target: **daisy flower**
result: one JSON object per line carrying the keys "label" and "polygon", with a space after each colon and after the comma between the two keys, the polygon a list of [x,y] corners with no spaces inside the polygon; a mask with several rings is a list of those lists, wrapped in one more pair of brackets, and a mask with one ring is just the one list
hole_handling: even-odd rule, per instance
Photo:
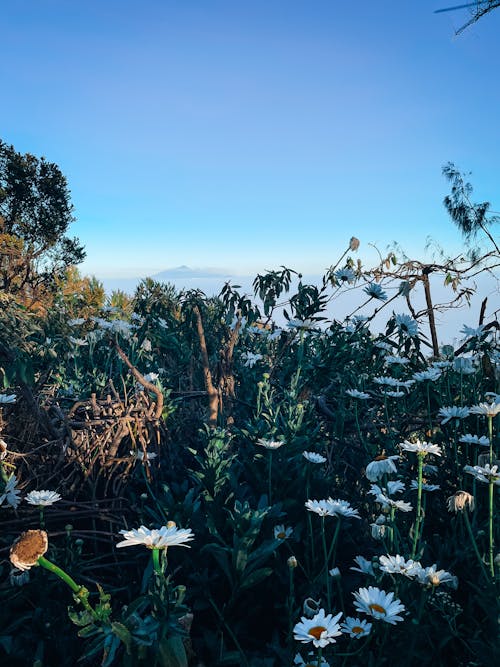
{"label": "daisy flower", "polygon": [[[422,490],[429,492],[436,491],[440,489],[440,485],[431,484],[423,480],[422,484],[421,485]],[[418,490],[418,481],[416,480],[412,480],[410,486],[411,490]]]}
{"label": "daisy flower", "polygon": [[354,558],[354,561],[358,567],[350,567],[351,570],[355,571],[372,576],[375,576],[375,574],[372,561],[367,560],[363,556],[359,555]]}
{"label": "daisy flower", "polygon": [[32,491],[28,493],[25,499],[27,503],[37,506],[41,507],[46,506],[50,506],[61,499],[60,494],[56,492],[47,490],[41,490],[39,491]]}
{"label": "daisy flower", "polygon": [[326,462],[327,459],[323,456],[317,453],[307,451],[303,451],[303,455],[305,459],[312,463],[319,464]]}
{"label": "daisy flower", "polygon": [[[295,656],[293,664],[299,667],[318,667],[318,661],[316,656],[312,657],[310,661],[305,661],[298,652]],[[322,658],[319,664],[319,667],[330,667],[329,663]],[[315,654],[311,653],[309,654],[312,656]]]}
{"label": "daisy flower", "polygon": [[437,570],[436,564],[425,568],[415,569],[415,575],[420,584],[428,588],[434,588],[439,586],[443,583],[449,584],[452,588],[456,588],[458,582],[457,577],[444,570]]}
{"label": "daisy flower", "polygon": [[405,393],[401,391],[386,391],[381,393],[383,394],[381,395],[393,398],[401,398],[405,396]]}
{"label": "daisy flower", "polygon": [[484,326],[486,325],[480,325],[476,328],[473,328],[468,326],[464,324],[462,330],[461,328],[460,333],[464,334],[465,338],[466,337],[480,338],[484,331]]}
{"label": "daisy flower", "polygon": [[285,444],[284,441],[277,440],[277,441],[262,438],[258,440],[256,444],[270,450],[275,450],[281,447],[281,446]]}
{"label": "daisy flower", "polygon": [[428,381],[436,381],[442,374],[440,370],[436,368],[429,368],[428,370],[419,372],[415,372],[412,377],[415,380],[419,382]]}
{"label": "daisy flower", "polygon": [[375,500],[385,508],[393,508],[405,512],[409,512],[413,509],[411,504],[400,500],[394,500],[388,497],[384,494],[379,494]]}
{"label": "daisy flower", "polygon": [[459,441],[466,444],[475,444],[485,446],[489,446],[489,439],[487,436],[483,436],[479,437],[478,435],[467,434],[460,437]]}
{"label": "daisy flower", "polygon": [[258,353],[253,353],[248,351],[243,353],[240,357],[245,361],[244,366],[249,368],[253,368],[257,362],[263,359],[263,355]]}
{"label": "daisy flower", "polygon": [[118,548],[137,545],[143,545],[150,549],[166,549],[171,546],[183,546],[189,548],[191,547],[185,543],[195,538],[191,529],[179,529],[175,525],[170,527],[163,526],[159,529],[149,529],[144,526],[140,526],[140,528],[127,531],[122,529],[120,532],[125,538],[115,546]]}
{"label": "daisy flower", "polygon": [[442,422],[443,425],[448,422],[452,419],[461,419],[465,418],[469,416],[469,409],[466,407],[450,406],[452,407],[441,407],[438,413],[438,416],[443,417]]}
{"label": "daisy flower", "polygon": [[322,608],[313,618],[302,617],[300,622],[295,625],[293,630],[295,640],[305,643],[312,642],[316,648],[323,648],[329,644],[337,642],[335,638],[341,634],[339,620],[343,614],[340,612],[334,616],[331,614],[326,614]]}
{"label": "daisy flower", "polygon": [[350,284],[354,282],[356,275],[352,269],[348,268],[338,269],[334,274],[338,281],[342,283],[342,282],[346,282]]}
{"label": "daisy flower", "polygon": [[441,456],[442,452],[441,448],[437,445],[423,441],[418,440],[414,443],[405,440],[404,442],[399,444],[399,445],[403,451],[415,452],[417,455],[424,456],[431,454]]}
{"label": "daisy flower", "polygon": [[407,314],[395,314],[395,322],[398,328],[399,332],[409,337],[418,337],[418,324],[416,320],[415,320]]}
{"label": "daisy flower", "polygon": [[343,633],[348,634],[351,639],[360,639],[369,635],[371,631],[372,624],[365,620],[360,620],[359,618],[347,617],[341,625],[341,629]]}
{"label": "daisy flower", "polygon": [[453,361],[453,370],[459,372],[463,375],[474,374],[475,370],[472,359],[468,357],[456,357]]}
{"label": "daisy flower", "polygon": [[395,364],[406,365],[410,363],[410,359],[406,358],[408,357],[403,357],[391,355],[387,355],[384,359],[385,364]]}
{"label": "daisy flower", "polygon": [[12,404],[16,402],[16,398],[17,398],[15,394],[9,395],[4,394],[0,394],[0,404]]}
{"label": "daisy flower", "polygon": [[368,464],[365,471],[365,474],[369,481],[375,482],[382,478],[384,474],[392,473],[397,471],[394,461],[399,460],[399,455],[386,456],[385,454],[381,454]]}
{"label": "daisy flower", "polygon": [[368,588],[361,588],[357,591],[353,593],[355,600],[354,605],[357,610],[373,617],[378,620],[382,620],[393,625],[397,622],[403,620],[402,616],[397,615],[401,612],[405,611],[405,607],[401,603],[399,599],[394,600],[394,592],[387,593],[376,587],[369,586]]}
{"label": "daisy flower", "polygon": [[355,389],[348,389],[347,391],[346,389],[346,394],[353,398],[356,398],[362,400],[366,400],[370,398],[370,395],[365,392],[359,391]]}
{"label": "daisy flower", "polygon": [[2,495],[0,495],[0,507],[5,500],[9,506],[15,509],[19,506],[20,502],[20,491],[17,487],[17,478],[12,474],[6,482]]}
{"label": "daisy flower", "polygon": [[494,417],[500,413],[500,403],[491,403],[493,404],[485,403],[481,403],[477,405],[470,408],[470,414],[476,414],[481,415],[489,417]]}
{"label": "daisy flower", "polygon": [[415,568],[420,567],[420,563],[416,562],[411,559],[407,561],[400,555],[393,556],[389,555],[383,555],[379,557],[380,569],[385,572],[391,574],[400,574],[412,579],[415,575]]}
{"label": "daisy flower", "polygon": [[386,292],[384,292],[379,284],[375,283],[371,283],[363,289],[364,293],[368,295],[369,297],[383,301],[386,301],[388,297],[387,296]]}
{"label": "daisy flower", "polygon": [[287,539],[291,536],[293,532],[293,528],[289,527],[285,528],[286,527],[282,524],[274,526],[274,539],[278,540],[283,541]]}
{"label": "daisy flower", "polygon": [[477,479],[482,482],[489,484],[491,482],[495,485],[500,486],[500,472],[497,465],[491,466],[487,463],[484,467],[478,465],[474,466],[466,465],[464,468],[465,472],[473,475]]}

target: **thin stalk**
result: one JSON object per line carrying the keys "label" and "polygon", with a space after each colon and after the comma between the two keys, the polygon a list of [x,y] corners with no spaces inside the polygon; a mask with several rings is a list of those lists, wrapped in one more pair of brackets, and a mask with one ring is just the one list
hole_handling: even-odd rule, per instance
{"label": "thin stalk", "polygon": [[158,548],[153,548],[152,551],[152,556],[153,566],[154,572],[159,576],[163,575],[162,574],[162,570],[160,560],[160,549]]}
{"label": "thin stalk", "polygon": [[416,555],[417,551],[417,547],[419,542],[419,538],[420,526],[422,518],[421,514],[422,508],[422,480],[423,458],[422,454],[418,454],[418,478],[417,482],[418,486],[417,493],[417,505],[416,522],[414,532],[412,553],[411,558],[414,559]]}
{"label": "thin stalk", "polygon": [[494,499],[493,490],[494,484],[493,479],[490,479],[489,484],[489,563],[491,576],[494,578],[495,576],[494,564],[493,551],[494,547],[493,530],[493,521]]}
{"label": "thin stalk", "polygon": [[237,639],[234,633],[228,625],[225,620],[221,612],[212,598],[209,595],[208,599],[213,608],[222,624],[231,638],[239,653],[243,663],[245,667],[249,667],[249,664]]}
{"label": "thin stalk", "polygon": [[493,460],[493,418],[492,414],[487,416],[488,424],[488,429],[489,445],[490,443],[489,450],[489,463],[491,467]]}
{"label": "thin stalk", "polygon": [[331,611],[331,603],[330,582],[330,578],[328,564],[328,553],[326,544],[325,527],[325,517],[321,515],[321,528],[323,548],[324,553],[325,573],[327,594],[327,598],[328,610]]}
{"label": "thin stalk", "polygon": [[463,516],[467,531],[476,556],[480,565],[482,571],[489,585],[490,580],[484,565],[484,563],[479,551],[476,540],[475,540],[470,522],[467,511],[465,508],[461,514]]}
{"label": "thin stalk", "polygon": [[98,620],[98,616],[88,601],[89,591],[83,586],[78,585],[66,572],[43,556],[39,556],[37,563],[63,580],[70,588],[86,610],[92,615],[94,619]]}
{"label": "thin stalk", "polygon": [[272,506],[272,454],[272,450],[269,450],[268,471],[268,490],[269,506]]}

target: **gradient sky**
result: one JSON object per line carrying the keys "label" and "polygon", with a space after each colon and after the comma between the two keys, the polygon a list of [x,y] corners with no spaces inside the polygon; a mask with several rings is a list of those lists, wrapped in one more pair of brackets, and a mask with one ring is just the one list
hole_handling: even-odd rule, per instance
{"label": "gradient sky", "polygon": [[102,277],[149,275],[173,266],[216,267],[238,273],[251,273],[284,265],[305,272],[319,273],[336,261],[353,234],[361,239],[360,257],[367,257],[369,242],[383,250],[395,239],[415,258],[421,258],[428,234],[451,251],[460,247],[460,237],[441,204],[449,188],[440,171],[448,160],[472,174],[476,200],[491,200],[493,210],[500,210],[499,176],[500,170],[500,9],[456,37],[454,33],[468,18],[467,10],[434,15],[436,9],[461,3],[444,0],[359,0],[355,3],[336,0],[177,0],[2,0],[0,137],[20,151],[43,155],[58,164],[68,180],[77,219],[70,231],[84,242],[88,255],[81,271]]}

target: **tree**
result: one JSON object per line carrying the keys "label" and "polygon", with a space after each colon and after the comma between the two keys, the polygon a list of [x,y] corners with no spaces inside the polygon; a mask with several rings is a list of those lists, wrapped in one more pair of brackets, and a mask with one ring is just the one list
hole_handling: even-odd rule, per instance
{"label": "tree", "polygon": [[54,278],[62,275],[69,266],[80,263],[85,257],[84,250],[77,239],[66,236],[69,225],[74,221],[72,205],[66,179],[56,164],[29,154],[22,154],[0,140],[0,290],[17,296],[20,301],[29,306],[54,287]]}
{"label": "tree", "polygon": [[478,21],[484,16],[500,6],[500,0],[477,0],[473,2],[468,3],[436,10],[435,13],[439,13],[453,11],[466,8],[470,10],[471,18],[456,31],[457,36],[467,28]]}

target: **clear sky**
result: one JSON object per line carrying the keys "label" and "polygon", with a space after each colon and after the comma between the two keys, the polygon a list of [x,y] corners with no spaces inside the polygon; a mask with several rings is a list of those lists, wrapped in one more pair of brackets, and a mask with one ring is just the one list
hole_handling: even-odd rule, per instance
{"label": "clear sky", "polygon": [[393,240],[399,241],[410,255],[421,259],[428,234],[449,249],[460,248],[460,238],[441,203],[449,188],[440,170],[448,160],[472,174],[476,200],[489,200],[500,211],[499,177],[500,173],[500,9],[493,12],[457,38],[453,32],[467,20],[467,10],[434,15],[436,9],[462,3],[445,0],[301,0],[1,0],[1,67],[0,137],[20,151],[43,155],[58,164],[68,179],[77,220],[70,232],[83,241],[88,254],[82,270],[100,277],[150,275],[173,266],[216,267],[240,274],[284,266],[316,274],[335,262],[353,234],[361,239],[360,257],[371,242],[383,249]]}

